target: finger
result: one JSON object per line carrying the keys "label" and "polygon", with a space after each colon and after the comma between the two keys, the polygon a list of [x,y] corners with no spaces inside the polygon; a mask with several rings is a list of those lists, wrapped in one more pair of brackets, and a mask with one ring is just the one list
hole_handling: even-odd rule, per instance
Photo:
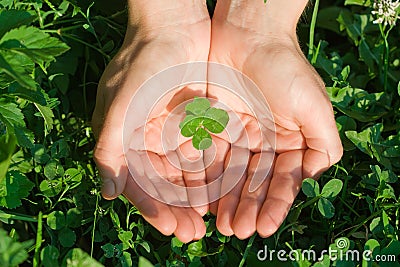
{"label": "finger", "polygon": [[283,153],[278,156],[275,163],[273,176],[268,190],[266,199],[258,216],[257,223],[257,231],[261,236],[266,237],[271,236],[280,226],[287,215],[291,206],[301,187],[302,179],[302,164],[304,151],[298,150]]}
{"label": "finger", "polygon": [[208,149],[204,151],[204,162],[206,167],[210,161],[211,163],[206,169],[206,174],[207,184],[209,185],[208,196],[210,201],[214,201],[209,204],[210,212],[215,215],[217,214],[218,206],[218,199],[220,199],[221,190],[221,186],[222,178],[215,182],[214,181],[222,177],[224,170],[224,163],[230,148],[230,144],[224,140],[214,136],[213,139],[216,148],[214,151]]}
{"label": "finger", "polygon": [[167,205],[153,198],[148,194],[142,190],[142,188],[138,186],[134,179],[131,177],[127,179],[126,187],[124,191],[125,197],[139,210],[141,214],[145,219],[148,222],[164,235],[168,236],[175,232],[177,225],[177,221],[175,216]]}
{"label": "finger", "polygon": [[[168,181],[176,185],[180,186],[181,190],[175,190],[180,198],[180,202],[172,208],[172,212],[175,214],[176,218],[182,218],[181,212],[191,219],[194,229],[194,234],[192,237],[191,232],[187,231],[183,231],[183,229],[188,229],[182,225],[180,225],[179,219],[177,229],[178,233],[174,233],[180,240],[185,239],[186,242],[192,241],[188,239],[196,240],[200,239],[206,234],[206,228],[204,222],[202,218],[197,212],[190,208],[183,208],[189,204],[185,188],[185,185],[180,167],[181,166],[176,166],[172,163],[178,162],[179,163],[177,154],[175,152],[171,152],[166,156],[161,156],[161,159],[164,165],[165,175]],[[191,225],[187,222],[185,223],[189,225],[189,229]],[[181,210],[176,212],[176,209],[180,209]]]}
{"label": "finger", "polygon": [[236,210],[235,216],[233,222],[233,230],[235,235],[240,239],[245,239],[251,236],[256,230],[256,223],[259,212],[266,197],[270,182],[271,178],[271,175],[264,177],[264,179],[260,186],[254,191],[250,191],[252,181],[249,177],[253,177],[256,172],[259,171],[259,162],[261,158],[261,153],[254,154],[250,162],[248,172],[248,177],[241,193],[240,201]]}
{"label": "finger", "polygon": [[[174,170],[163,157],[151,152],[145,152],[142,157],[142,163],[144,167],[145,176],[150,180],[156,189],[161,200],[168,205],[175,205],[178,203],[173,186],[166,180],[171,179],[176,179],[180,175],[175,175],[175,178],[169,175],[172,174],[178,174],[178,171]],[[202,223],[202,219],[197,213],[197,218],[194,214],[193,209],[176,206],[169,206],[171,211],[175,216],[177,224],[174,234],[180,240],[185,243],[192,241],[196,235],[196,228],[195,224],[199,225],[199,219]],[[167,173],[166,165],[169,170],[173,171],[173,173]],[[175,181],[181,184],[181,181],[177,180]],[[154,197],[157,194],[153,194]]]}
{"label": "finger", "polygon": [[189,215],[194,215],[189,212],[189,208],[174,207],[172,206],[171,208],[172,212],[177,220],[177,226],[175,231],[174,232],[175,236],[183,243],[187,243],[193,240],[196,234],[196,230],[193,221],[190,217]]}
{"label": "finger", "polygon": [[[228,153],[225,163],[225,170],[223,175],[223,179],[221,187],[221,192],[222,198],[219,200],[216,224],[217,228],[223,235],[230,236],[234,234],[232,226],[235,214],[240,198],[241,194],[247,175],[246,171],[249,160],[250,154],[249,150],[244,148],[240,148],[233,146]],[[244,167],[244,173],[242,171]],[[240,175],[238,180],[238,175]]]}
{"label": "finger", "polygon": [[191,142],[186,142],[181,145],[179,151],[178,149],[177,154],[180,160],[182,169],[183,175],[184,180],[187,187],[189,201],[194,210],[196,210],[201,216],[205,215],[208,211],[208,195],[206,185],[206,177],[202,153],[194,148]]}
{"label": "finger", "polygon": [[343,150],[334,117],[332,106],[322,85],[315,81],[314,84],[307,80],[303,82],[299,82],[300,85],[315,89],[306,90],[304,98],[308,101],[300,108],[296,118],[300,123],[301,127],[301,131],[305,138],[308,148],[304,156],[303,163],[303,173],[304,177],[313,177],[318,175],[340,160]]}

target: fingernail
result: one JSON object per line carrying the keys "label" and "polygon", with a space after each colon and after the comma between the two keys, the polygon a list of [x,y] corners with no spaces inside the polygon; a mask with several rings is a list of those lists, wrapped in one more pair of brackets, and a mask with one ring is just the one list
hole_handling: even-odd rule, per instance
{"label": "fingernail", "polygon": [[112,179],[106,178],[104,180],[103,178],[102,190],[102,194],[104,198],[112,198],[115,194],[115,184]]}

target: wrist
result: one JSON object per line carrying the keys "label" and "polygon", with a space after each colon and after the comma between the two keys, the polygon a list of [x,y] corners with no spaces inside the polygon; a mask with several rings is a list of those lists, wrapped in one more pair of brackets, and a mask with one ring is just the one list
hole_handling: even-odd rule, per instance
{"label": "wrist", "polygon": [[308,2],[308,0],[267,0],[267,4],[262,0],[222,0],[217,3],[216,11],[214,15],[215,20],[232,24],[237,27],[250,30],[261,35],[274,35],[279,36],[283,34],[287,34],[291,37],[296,37],[296,27],[302,13]]}
{"label": "wrist", "polygon": [[180,26],[191,25],[203,21],[209,20],[209,17],[206,4],[204,0],[176,0],[172,1],[168,0],[159,0],[155,1],[141,0],[128,0],[129,12],[128,31],[132,31],[136,32],[138,29],[142,32],[148,32],[160,30],[173,27],[178,30]]}

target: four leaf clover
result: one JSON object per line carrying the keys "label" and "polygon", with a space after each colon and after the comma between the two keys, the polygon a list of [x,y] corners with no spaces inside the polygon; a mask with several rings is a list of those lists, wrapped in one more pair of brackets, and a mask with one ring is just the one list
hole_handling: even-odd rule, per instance
{"label": "four leaf clover", "polygon": [[192,137],[192,143],[194,147],[198,150],[204,150],[208,148],[212,145],[212,139],[210,133],[214,133],[217,134],[222,132],[225,128],[229,120],[228,113],[224,110],[212,107],[208,99],[204,98],[195,97],[192,103],[187,104],[185,108],[186,116],[184,120],[180,124],[181,134],[186,137]]}

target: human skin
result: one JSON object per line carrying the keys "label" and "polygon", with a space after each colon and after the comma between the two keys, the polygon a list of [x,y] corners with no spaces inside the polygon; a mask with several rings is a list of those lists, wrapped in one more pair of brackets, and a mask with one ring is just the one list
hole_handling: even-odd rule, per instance
{"label": "human skin", "polygon": [[[249,188],[252,174],[256,169],[259,153],[253,149],[247,173],[233,190],[217,202],[210,204],[210,210],[217,215],[217,229],[226,236],[235,235],[242,240],[257,232],[264,237],[272,235],[281,225],[301,187],[302,180],[308,177],[317,177],[342,157],[342,146],[336,127],[332,107],[321,79],[303,55],[296,37],[296,24],[307,4],[306,0],[268,0],[266,5],[262,0],[220,0],[217,4],[212,23],[212,34],[209,61],[223,64],[233,67],[249,77],[260,89],[269,105],[275,121],[276,131],[276,154],[271,173],[256,191],[250,193]],[[215,164],[209,172],[214,178],[224,171],[224,153],[228,157],[230,150],[229,144],[224,139],[217,139],[220,157],[219,164]],[[215,87],[208,87],[207,96],[226,103],[232,101],[227,94]],[[246,110],[236,104],[238,113],[249,114]]]}
{"label": "human skin", "polygon": [[[124,42],[119,52],[107,67],[100,81],[98,88],[97,101],[92,120],[94,132],[97,142],[94,152],[94,158],[103,181],[102,192],[103,198],[112,199],[123,193],[132,204],[136,206],[146,220],[165,235],[175,234],[181,241],[186,242],[201,238],[205,233],[205,227],[202,217],[208,210],[208,206],[198,207],[194,209],[190,208],[169,206],[153,198],[142,190],[131,176],[125,162],[122,140],[125,113],[131,99],[139,87],[151,76],[171,66],[192,61],[207,61],[210,41],[210,20],[205,3],[197,0],[177,0],[173,1],[161,0],[154,1],[136,0],[129,0],[129,21]],[[152,151],[147,151],[147,156],[161,175],[173,174],[169,178],[175,183],[188,186],[205,184],[205,175],[190,176],[181,172],[169,164],[164,155],[157,154]],[[181,102],[198,94],[205,95],[205,87],[201,93],[197,88],[185,88],[180,91],[174,93],[173,102]],[[190,157],[193,152],[186,143],[182,145],[186,157]],[[162,121],[168,110],[164,110],[158,118],[153,118],[156,125],[158,119]]]}
{"label": "human skin", "polygon": [[[269,0],[266,6],[262,0],[243,1],[235,0],[218,2],[212,24],[212,40],[210,22],[205,5],[198,0],[164,1],[154,1],[132,0],[128,2],[130,9],[130,19],[123,47],[107,68],[100,82],[96,107],[93,117],[93,127],[97,140],[94,156],[103,180],[102,195],[109,200],[123,193],[138,209],[147,221],[165,235],[175,234],[183,243],[200,238],[206,233],[202,217],[209,207],[181,208],[173,207],[156,200],[142,190],[131,177],[125,163],[122,144],[122,129],[125,112],[131,98],[142,83],[157,72],[174,65],[191,61],[213,61],[228,65],[242,72],[252,79],[260,88],[271,108],[277,127],[277,154],[273,171],[257,191],[250,193],[248,188],[260,154],[255,146],[237,150],[222,138],[214,137],[218,151],[215,163],[202,174],[191,176],[178,170],[169,164],[165,156],[156,153],[157,149],[149,150],[143,166],[146,176],[155,170],[147,168],[146,160],[150,160],[158,173],[178,185],[197,186],[214,179],[224,172],[229,155],[235,150],[241,155],[250,155],[252,160],[246,163],[248,171],[230,193],[210,206],[211,211],[217,214],[217,226],[221,233],[246,238],[256,231],[263,236],[270,236],[281,224],[300,188],[302,179],[308,177],[316,177],[339,159],[342,153],[331,106],[319,77],[303,56],[296,39],[296,24],[307,1]],[[171,102],[179,103],[198,94],[198,88],[186,88],[175,94]],[[212,87],[200,93],[227,103],[233,100]],[[240,105],[236,105],[236,112],[240,113],[250,130],[255,123]],[[162,124],[169,109],[167,108],[149,123],[154,128]],[[187,159],[196,156],[188,142],[180,146]],[[159,138],[154,130],[149,137]]]}

